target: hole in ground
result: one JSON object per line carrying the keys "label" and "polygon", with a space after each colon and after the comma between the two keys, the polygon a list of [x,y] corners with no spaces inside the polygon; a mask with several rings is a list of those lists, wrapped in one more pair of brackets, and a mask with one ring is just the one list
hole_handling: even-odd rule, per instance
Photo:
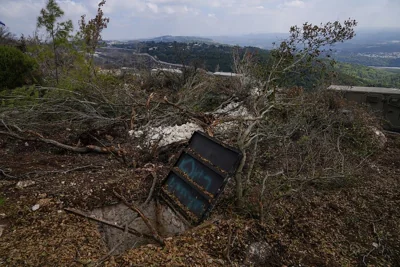
{"label": "hole in ground", "polygon": [[[156,201],[152,200],[147,206],[141,208],[141,210],[154,226],[162,237],[167,237],[177,235],[182,233],[189,228],[169,207],[161,203],[156,204]],[[152,235],[150,231],[143,221],[138,215],[123,204],[122,203],[93,210],[91,214],[98,218],[117,223],[117,224],[125,227],[126,224],[139,232]],[[112,255],[120,254],[127,250],[147,244],[155,244],[154,240],[135,236],[115,228],[103,224],[99,224],[99,230],[109,250],[114,249]]]}

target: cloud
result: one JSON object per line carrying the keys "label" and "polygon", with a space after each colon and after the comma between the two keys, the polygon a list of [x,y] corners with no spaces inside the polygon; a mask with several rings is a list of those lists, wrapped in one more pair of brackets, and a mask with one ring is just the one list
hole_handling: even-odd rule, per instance
{"label": "cloud", "polygon": [[[201,35],[205,36],[268,32],[287,32],[290,26],[302,24],[306,21],[314,23],[346,19],[350,17],[356,19],[361,27],[398,27],[400,23],[400,0],[337,0],[333,1],[319,0],[107,0],[103,9],[106,17],[110,17],[109,27],[103,33],[104,39],[130,39],[169,34],[180,35]],[[31,34],[35,29],[37,17],[41,8],[45,6],[45,0],[0,0],[0,19],[16,34]],[[63,20],[72,19],[76,27],[81,15],[87,14],[87,18],[91,18],[96,14],[97,6],[100,0],[56,0],[65,12]]]}
{"label": "cloud", "polygon": [[157,4],[151,3],[147,3],[147,6],[152,12],[157,13],[158,13],[158,8]]}
{"label": "cloud", "polygon": [[294,0],[292,1],[286,2],[285,1],[284,6],[289,7],[294,7],[301,8],[305,6],[305,3],[303,1],[299,0]]}

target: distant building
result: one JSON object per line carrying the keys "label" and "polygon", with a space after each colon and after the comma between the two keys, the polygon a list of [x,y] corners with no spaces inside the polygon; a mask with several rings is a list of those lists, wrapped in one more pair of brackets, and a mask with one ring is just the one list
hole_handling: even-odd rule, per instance
{"label": "distant building", "polygon": [[375,111],[382,114],[386,122],[385,128],[396,131],[400,131],[400,89],[394,88],[371,87],[347,86],[332,85],[327,89],[339,92],[347,99],[359,103],[363,103],[367,104]]}

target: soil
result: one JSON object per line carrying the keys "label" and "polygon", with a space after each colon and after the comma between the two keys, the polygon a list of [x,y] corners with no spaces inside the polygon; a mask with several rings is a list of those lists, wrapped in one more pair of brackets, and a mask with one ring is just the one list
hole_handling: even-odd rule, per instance
{"label": "soil", "polygon": [[[152,181],[149,169],[155,169],[158,177],[157,188],[169,169],[167,155],[160,156],[160,160],[152,160],[152,165],[145,165],[134,168],[125,166],[111,155],[69,153],[38,143],[28,143],[0,137],[0,167],[9,177],[0,174],[0,225],[6,225],[0,233],[0,266],[202,266],[250,265],[246,258],[248,247],[255,242],[267,241],[271,248],[267,262],[254,263],[263,266],[399,266],[400,258],[400,161],[400,135],[388,134],[388,142],[383,150],[369,159],[362,176],[352,186],[323,188],[313,185],[308,186],[300,196],[283,197],[271,205],[269,219],[261,223],[254,215],[237,212],[232,207],[232,193],[228,187],[210,219],[201,225],[178,236],[167,238],[165,248],[152,244],[128,250],[117,256],[108,255],[108,249],[100,234],[97,224],[90,221],[65,212],[64,208],[75,208],[87,211],[118,203],[112,190],[119,192],[130,201],[144,202],[149,193]],[[36,182],[24,188],[17,188],[15,184],[23,179]],[[179,152],[179,147],[168,151],[170,155]],[[39,203],[39,209],[33,211],[32,207]]]}

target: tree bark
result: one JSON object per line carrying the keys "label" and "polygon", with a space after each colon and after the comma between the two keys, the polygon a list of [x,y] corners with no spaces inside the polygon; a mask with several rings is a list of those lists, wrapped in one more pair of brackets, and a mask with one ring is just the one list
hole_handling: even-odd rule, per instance
{"label": "tree bark", "polygon": [[241,161],[235,176],[236,184],[236,206],[240,208],[243,204],[243,189],[244,191],[243,184],[243,170],[246,160],[246,154],[245,150],[241,150],[243,154],[243,157]]}

